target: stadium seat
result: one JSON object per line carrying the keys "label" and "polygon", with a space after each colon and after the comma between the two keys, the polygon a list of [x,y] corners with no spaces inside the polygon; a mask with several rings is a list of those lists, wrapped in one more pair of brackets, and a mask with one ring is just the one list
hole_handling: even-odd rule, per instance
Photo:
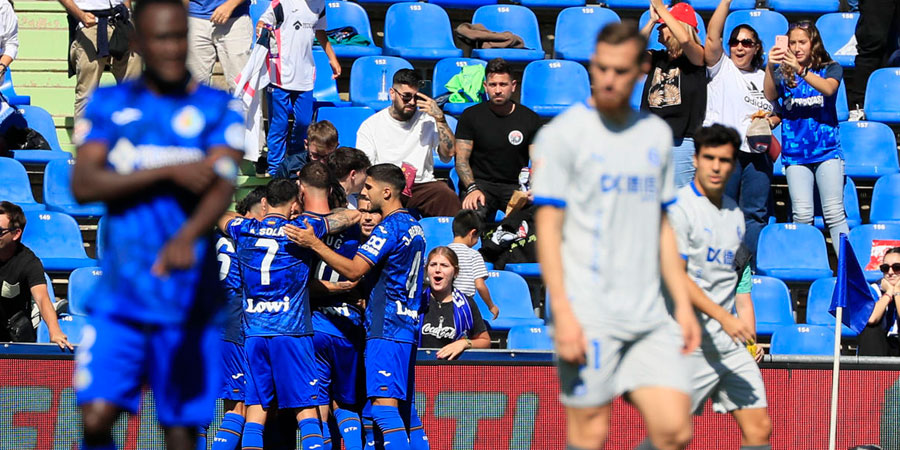
{"label": "stadium seat", "polygon": [[337,87],[337,83],[333,76],[327,54],[323,51],[318,49],[314,49],[313,54],[316,72],[313,96],[318,105],[339,106],[349,106],[351,102],[343,101],[340,97]]}
{"label": "stadium seat", "polygon": [[[843,199],[848,227],[852,229],[858,226],[862,223],[860,212],[859,201],[856,189],[856,186],[851,177],[845,177],[844,194]],[[813,225],[820,230],[825,230],[825,226],[821,204],[820,195],[818,190],[818,186],[814,186],[814,221]],[[788,211],[788,218],[792,217],[792,211],[789,204]],[[774,217],[769,218],[774,220]]]}
{"label": "stadium seat", "polygon": [[86,256],[80,230],[75,220],[69,215],[54,211],[26,211],[27,224],[24,231],[22,239],[23,244],[30,248],[41,260],[46,271],[70,271],[80,267],[96,266],[97,261]]}
{"label": "stadium seat", "polygon": [[3,78],[2,84],[0,84],[0,91],[10,105],[16,106],[31,105],[31,97],[29,96],[18,95],[15,90],[12,73],[12,69],[7,69]]}
{"label": "stadium seat", "polygon": [[646,76],[641,76],[635,84],[630,98],[630,104],[634,109],[639,110],[641,105],[646,77]]}
{"label": "stadium seat", "polygon": [[35,106],[20,106],[19,111],[23,116],[28,127],[33,129],[46,139],[51,149],[51,150],[42,150],[30,149],[14,151],[14,158],[23,163],[28,163],[43,164],[56,159],[67,159],[71,158],[71,154],[62,150],[56,132],[56,128],[51,114],[42,108]]}
{"label": "stadium seat", "polygon": [[542,60],[530,62],[526,67],[522,79],[521,104],[531,109],[541,117],[552,117],[564,111],[572,104],[586,100],[591,94],[589,77],[586,69],[580,64],[573,61],[559,60]]}
{"label": "stadium seat", "polygon": [[390,56],[366,56],[355,59],[351,68],[350,79],[350,98],[355,106],[367,106],[377,111],[387,107],[390,103],[389,90],[392,85],[393,74],[400,69],[413,69],[412,65],[407,61],[401,58]]}
{"label": "stadium seat", "polygon": [[891,223],[894,224],[900,224],[900,174],[894,174],[881,177],[876,182],[872,194],[870,214],[869,222],[877,224]]}
{"label": "stadium seat", "polygon": [[99,203],[81,204],[75,200],[72,192],[71,183],[72,172],[75,161],[71,159],[50,161],[45,168],[43,184],[43,200],[48,210],[62,212],[75,217],[100,217],[106,212],[103,204]]}
{"label": "stadium seat", "polygon": [[472,57],[479,58],[487,61],[497,57],[501,57],[510,62],[525,62],[543,59],[544,53],[537,19],[534,13],[526,7],[518,5],[488,5],[477,8],[473,16],[472,23],[484,25],[488,30],[498,32],[509,31],[521,37],[524,41],[525,49],[472,49]]}
{"label": "stadium seat", "polygon": [[374,110],[368,107],[346,107],[342,108],[332,107],[323,107],[318,109],[316,121],[325,120],[331,121],[338,131],[339,146],[355,147],[357,132],[362,122],[375,113]]}
{"label": "stadium seat", "polygon": [[463,51],[455,46],[449,18],[446,12],[438,5],[416,2],[400,2],[390,6],[385,16],[384,35],[384,54],[401,57],[411,60],[422,60],[435,61],[443,58],[458,57],[463,56]]}
{"label": "stadium seat", "polygon": [[873,72],[869,78],[866,90],[865,103],[865,115],[867,120],[895,124],[900,123],[900,102],[896,102],[900,95],[900,68],[882,68]]}
{"label": "stadium seat", "polygon": [[[261,17],[270,4],[272,0],[250,0],[250,4],[249,13],[251,21],[253,25],[254,33],[255,38],[255,28]],[[254,38],[253,42],[254,46],[256,41]]]}
{"label": "stadium seat", "polygon": [[[820,279],[814,281],[809,289],[806,307],[806,323],[814,325],[818,325],[827,326],[833,328],[835,321],[835,317],[828,312],[831,302],[836,282],[836,277],[828,277]],[[842,329],[841,333],[843,337],[856,337],[858,334],[845,325],[841,324]]]}
{"label": "stadium seat", "polygon": [[[731,12],[726,19],[724,29],[723,36],[730,36],[732,29],[741,24],[748,24],[754,28],[758,33],[763,44],[764,58],[766,60],[768,51],[774,44],[776,35],[783,35],[787,33],[789,24],[786,18],[778,12],[766,10],[754,10],[740,10]],[[727,44],[724,49],[727,54],[730,51]]]}
{"label": "stadium seat", "polygon": [[824,237],[820,231],[813,226],[804,224],[786,223],[788,224],[770,224],[765,226],[759,236],[757,256],[757,268],[759,274],[775,277],[784,281],[803,282],[811,282],[816,279],[833,276],[828,260]]}
{"label": "stadium seat", "polygon": [[854,41],[856,27],[859,17],[859,13],[848,13],[850,12],[839,13],[834,13],[823,14],[816,22],[816,26],[820,32],[826,50],[832,58],[843,67],[848,68],[855,67],[855,55],[856,49],[855,45],[847,45]]}
{"label": "stadium seat", "polygon": [[326,2],[326,18],[329,30],[346,27],[353,27],[359,35],[369,40],[369,45],[365,46],[357,45],[331,45],[335,53],[339,58],[356,58],[362,56],[373,56],[382,54],[382,49],[375,45],[368,14],[362,6],[355,2],[343,1]]}
{"label": "stadium seat", "polygon": [[[664,45],[659,42],[659,35],[658,26],[654,26],[648,39],[648,49],[655,50],[664,50]],[[706,35],[706,31],[704,22],[701,16],[695,12],[698,24],[698,35],[703,45],[705,45]],[[650,15],[649,11],[645,11],[641,16],[639,22],[639,27],[643,28],[649,19]]]}
{"label": "stadium seat", "polygon": [[789,289],[780,279],[764,276],[753,276],[751,296],[754,306],[756,322],[756,331],[758,336],[770,336],[779,326],[795,324]]}
{"label": "stadium seat", "polygon": [[[871,257],[873,241],[877,240],[890,241],[900,241],[900,224],[866,224],[851,229],[849,236],[849,241],[860,266],[864,271],[867,282],[874,282],[879,281],[882,277],[880,270],[874,270],[866,271],[865,268],[869,262]],[[877,261],[879,265],[882,261]]]}
{"label": "stadium seat", "polygon": [[614,10],[594,5],[589,6],[571,7],[562,10],[558,16],[555,27],[554,52],[554,58],[587,63],[594,51],[596,37],[600,30],[607,24],[621,21],[618,15]]}
{"label": "stadium seat", "polygon": [[491,330],[508,330],[515,326],[543,326],[545,321],[535,316],[527,283],[522,277],[514,273],[506,271],[490,271],[486,283],[493,301],[500,308],[500,314],[497,319],[491,320],[492,315],[480,295],[476,293],[476,302],[485,321]]}
{"label": "stadium seat", "polygon": [[898,159],[896,138],[890,127],[882,123],[865,121],[840,123],[840,138],[845,160],[844,165],[845,174],[851,177],[873,179],[887,174],[900,173],[900,163]]}
{"label": "stadium seat", "polygon": [[0,199],[14,203],[21,207],[25,211],[37,211],[44,210],[45,206],[36,202],[33,196],[29,179],[26,171],[23,165],[19,162],[11,158],[0,157]]}
{"label": "stadium seat", "polygon": [[513,263],[511,264],[506,264],[505,270],[513,272],[518,274],[523,277],[528,278],[540,278],[541,276],[540,263]]}
{"label": "stadium seat", "polygon": [[836,101],[836,113],[838,121],[842,122],[849,120],[849,110],[846,90],[845,81],[842,79],[839,85]]}
{"label": "stadium seat", "polygon": [[453,239],[453,234],[452,227],[453,217],[429,217],[422,218],[419,222],[423,229],[426,243],[425,250],[426,256],[434,248],[440,246],[445,246],[451,243]]}
{"label": "stadium seat", "polygon": [[97,225],[95,246],[96,244],[96,256],[98,260],[102,259],[105,246],[104,240],[105,226],[106,219],[105,216],[100,218]]}
{"label": "stadium seat", "polygon": [[[57,319],[62,332],[66,335],[69,342],[74,345],[78,345],[81,341],[83,336],[83,330],[87,322],[87,317],[80,315],[62,315]],[[46,325],[42,320],[37,328],[37,343],[50,343],[49,334],[49,330]]]}
{"label": "stadium seat", "polygon": [[[447,82],[460,72],[464,66],[477,64],[486,66],[486,61],[472,58],[448,58],[438,61],[435,65],[432,80],[432,98],[436,98],[449,92],[446,87]],[[477,103],[452,103],[448,102],[443,107],[444,111],[453,115],[459,115],[467,108]]]}
{"label": "stadium seat", "polygon": [[73,271],[69,276],[68,291],[69,312],[73,314],[85,315],[87,310],[86,306],[90,299],[93,288],[102,275],[102,270],[98,267],[81,267]]}
{"label": "stadium seat", "polygon": [[452,168],[451,168],[449,172],[448,177],[452,186],[451,186],[457,194],[458,196],[459,192],[459,179],[458,174],[455,168],[456,167]]}
{"label": "stadium seat", "polygon": [[805,0],[801,1],[795,0],[768,0],[768,6],[776,11],[783,13],[812,13],[816,14],[833,13],[839,10],[840,4],[840,0]]}
{"label": "stadium seat", "polygon": [[834,351],[834,328],[825,326],[805,324],[798,324],[779,327],[772,336],[770,353],[774,355],[811,355],[832,356]]}
{"label": "stadium seat", "polygon": [[508,331],[506,348],[509,350],[541,350],[550,351],[554,350],[554,344],[546,326],[514,326]]}

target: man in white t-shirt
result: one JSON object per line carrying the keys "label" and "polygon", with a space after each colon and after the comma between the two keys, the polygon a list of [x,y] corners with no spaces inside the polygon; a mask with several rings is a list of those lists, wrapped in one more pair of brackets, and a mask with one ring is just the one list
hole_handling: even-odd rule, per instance
{"label": "man in white t-shirt", "polygon": [[433,152],[435,148],[442,162],[449,162],[454,155],[455,138],[447,123],[443,112],[434,100],[419,91],[421,77],[412,69],[401,69],[394,74],[390,91],[391,105],[370,117],[361,124],[357,134],[357,147],[366,153],[372,164],[389,163],[402,167],[404,163],[415,170],[415,177],[407,207],[416,209],[424,216],[454,216],[461,208],[460,200],[447,183],[435,180],[433,172],[434,168]]}

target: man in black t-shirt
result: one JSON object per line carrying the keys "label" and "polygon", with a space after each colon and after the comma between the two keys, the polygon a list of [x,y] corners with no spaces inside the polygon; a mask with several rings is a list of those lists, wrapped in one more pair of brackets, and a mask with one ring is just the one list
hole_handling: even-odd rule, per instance
{"label": "man in black t-shirt", "polygon": [[30,327],[31,317],[31,299],[35,301],[49,330],[50,340],[61,348],[74,349],[60,329],[56,313],[50,298],[42,264],[32,251],[21,243],[21,238],[26,222],[25,216],[20,207],[7,201],[1,201],[0,206],[0,341],[11,341],[10,318],[22,311]]}
{"label": "man in black t-shirt", "polygon": [[486,65],[484,86],[490,100],[466,109],[461,116],[456,129],[456,169],[459,176],[463,209],[477,210],[486,222],[493,222],[497,210],[504,210],[513,192],[519,188],[518,178],[522,169],[528,165],[530,144],[541,124],[538,115],[528,108],[511,100],[517,85],[511,74],[511,67],[502,58],[495,58]]}

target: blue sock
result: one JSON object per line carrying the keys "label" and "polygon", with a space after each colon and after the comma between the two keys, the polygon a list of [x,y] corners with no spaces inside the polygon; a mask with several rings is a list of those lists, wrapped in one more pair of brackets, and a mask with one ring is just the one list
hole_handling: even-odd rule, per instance
{"label": "blue sock", "polygon": [[301,440],[302,450],[306,450],[319,449],[323,448],[324,444],[321,426],[321,422],[317,419],[312,418],[308,419],[304,419],[299,422],[299,426],[301,434]]}
{"label": "blue sock", "polygon": [[263,432],[265,428],[263,424],[253,423],[245,423],[242,437],[241,446],[241,450],[261,450],[264,448],[263,443]]}
{"label": "blue sock", "polygon": [[409,440],[405,425],[401,417],[397,407],[378,405],[372,405],[372,411],[373,417],[375,422],[382,432],[385,450],[410,450]]}
{"label": "blue sock", "polygon": [[89,445],[82,442],[81,450],[116,450],[116,446],[113,440],[110,440],[108,443],[99,445]]}
{"label": "blue sock", "polygon": [[364,446],[365,450],[378,450],[383,449],[382,439],[376,439],[381,436],[377,431],[374,422],[371,418],[365,417],[367,418],[363,418],[363,427],[365,440],[365,444]]}
{"label": "blue sock", "polygon": [[332,442],[330,430],[327,420],[325,421],[320,421],[320,425],[322,434],[323,442],[323,450],[332,450]]}
{"label": "blue sock", "polygon": [[427,437],[425,433],[424,426],[421,421],[414,403],[410,405],[411,410],[409,420],[409,430],[410,450],[430,450],[430,445]]}
{"label": "blue sock", "polygon": [[236,413],[226,413],[223,418],[222,422],[214,438],[212,450],[236,450],[241,442],[241,438],[245,420],[244,417]]}
{"label": "blue sock", "polygon": [[338,408],[333,411],[341,435],[344,441],[345,450],[362,450],[363,443],[362,424],[359,415],[351,411],[342,408]]}

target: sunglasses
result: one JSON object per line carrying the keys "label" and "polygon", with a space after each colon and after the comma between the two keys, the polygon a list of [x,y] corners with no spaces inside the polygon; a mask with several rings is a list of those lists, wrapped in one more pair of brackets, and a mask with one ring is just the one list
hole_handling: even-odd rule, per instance
{"label": "sunglasses", "polygon": [[895,274],[900,274],[900,263],[895,263],[891,264],[882,264],[880,265],[880,269],[883,274],[888,274],[892,269]]}
{"label": "sunglasses", "polygon": [[0,228],[0,237],[2,237],[6,235],[8,233],[10,233],[16,230],[18,228],[12,227],[8,228]]}
{"label": "sunglasses", "polygon": [[411,94],[409,93],[405,94],[401,94],[399,91],[395,90],[393,91],[400,96],[400,98],[403,102],[404,103],[408,103],[417,99],[417,94],[415,93]]}
{"label": "sunglasses", "polygon": [[811,22],[807,20],[803,20],[803,21],[796,22],[791,24],[789,29],[792,30],[798,28],[804,29],[808,29],[812,24]]}
{"label": "sunglasses", "polygon": [[736,39],[731,39],[728,46],[735,47],[739,45],[745,48],[752,48],[757,44],[755,40],[747,38],[749,39],[744,39],[740,40]]}

